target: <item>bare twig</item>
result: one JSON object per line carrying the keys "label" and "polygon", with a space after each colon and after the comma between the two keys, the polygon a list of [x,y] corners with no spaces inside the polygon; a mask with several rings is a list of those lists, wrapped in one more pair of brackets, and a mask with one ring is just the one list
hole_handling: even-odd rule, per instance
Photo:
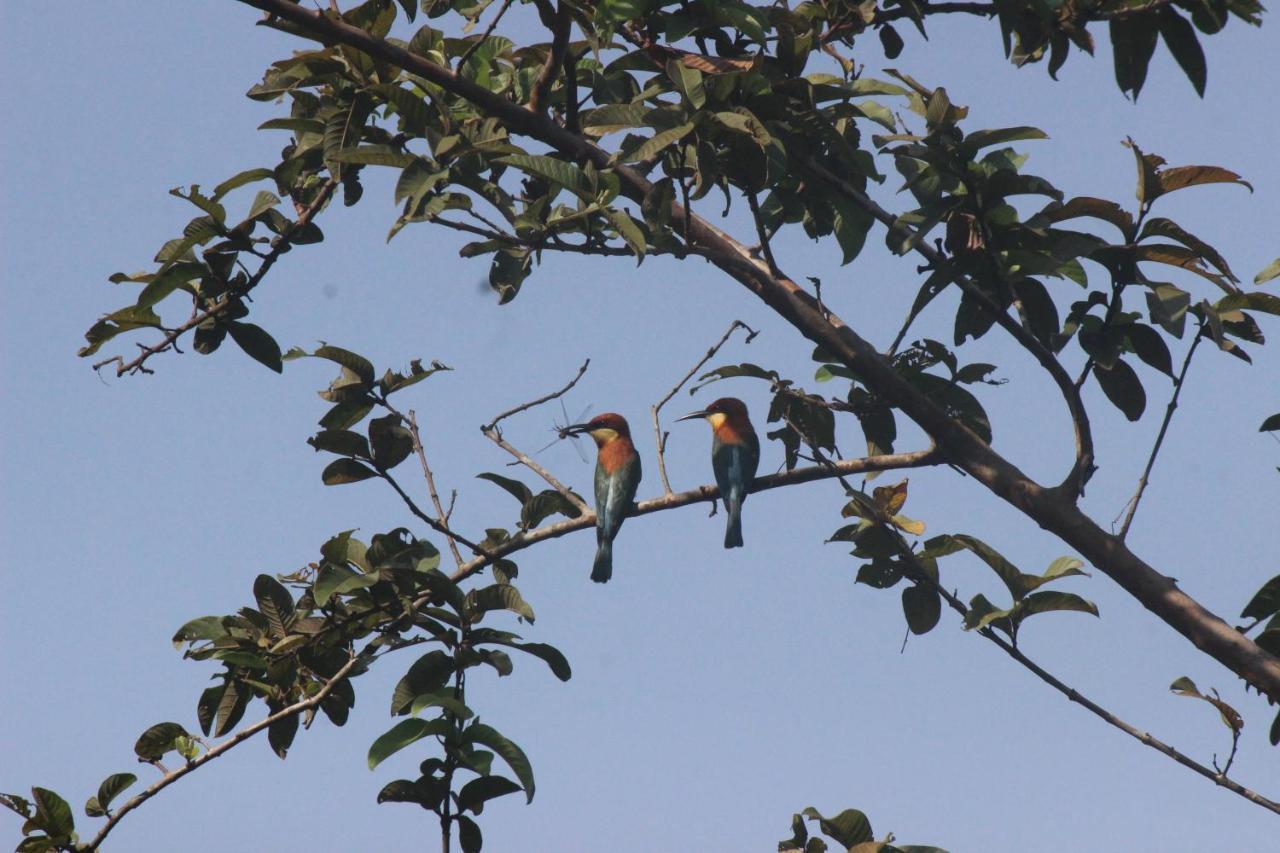
{"label": "bare twig", "polygon": [[651,413],[655,436],[659,472],[665,495],[669,496],[673,494],[667,475],[664,456],[667,434],[662,432],[659,419],[660,410],[694,375],[697,371],[719,351],[736,329],[741,328],[747,332],[745,343],[749,344],[759,334],[740,320],[735,320],[724,334],[663,398],[651,407]]}
{"label": "bare twig", "polygon": [[512,4],[514,0],[504,0],[495,16],[483,33],[461,54],[455,65],[456,70],[461,71],[466,62],[493,33],[499,23]]}
{"label": "bare twig", "polygon": [[477,555],[484,557],[489,556],[492,552],[453,530],[442,520],[438,520],[421,509],[412,498],[387,470],[379,470],[378,475],[388,483],[403,501],[410,512],[434,530],[443,535],[452,542],[456,540]]}
{"label": "bare twig", "polygon": [[[444,509],[437,492],[433,475],[427,460],[416,420],[416,412],[411,409],[408,413],[407,422],[413,441],[413,445],[420,462],[428,488],[429,494],[435,508],[439,521],[448,529],[449,518],[452,511],[452,497],[449,512]],[[463,561],[454,536],[450,531],[446,537],[456,565],[461,566]]]}
{"label": "bare twig", "polygon": [[[1238,733],[1233,729],[1234,737],[1231,757],[1224,768],[1218,771],[1215,760],[1214,770],[1207,767],[1148,733],[1138,729],[1096,703],[1062,681],[1025,655],[1018,647],[987,625],[977,632],[996,645],[1014,660],[1069,699],[1085,708],[1109,724],[1188,768],[1252,802],[1280,815],[1280,804],[1255,792],[1226,777],[1226,773],[1234,757]],[[933,589],[962,617],[968,614],[968,609],[954,592],[949,591],[920,568],[915,555],[900,534],[895,535],[906,565],[914,568],[910,578]]]}
{"label": "bare twig", "polygon": [[86,846],[79,848],[87,853],[97,850],[105,839],[124,817],[170,785],[213,760],[277,722],[297,715],[317,706],[326,698],[336,685],[344,679],[363,658],[353,654],[350,659],[312,696],[290,705],[243,729],[209,750],[202,755],[167,773],[144,791],[121,805]]}
{"label": "bare twig", "polygon": [[493,431],[499,422],[509,417],[560,397],[572,389],[585,373],[590,363],[589,357],[583,363],[574,378],[559,390],[512,408],[501,413],[481,429],[486,432]]}
{"label": "bare twig", "polygon": [[207,320],[220,315],[239,299],[257,287],[279,257],[291,247],[291,240],[298,231],[307,225],[328,201],[339,183],[336,179],[330,178],[321,189],[314,200],[299,212],[298,217],[291,226],[272,240],[271,250],[263,259],[256,272],[245,285],[221,298],[216,304],[202,311],[193,312],[191,318],[179,326],[170,330],[159,343],[151,346],[139,344],[142,353],[126,364],[118,355],[93,364],[95,370],[113,362],[117,364],[116,375],[121,376],[127,373],[151,373],[144,365],[151,356],[169,349],[176,349],[176,343],[181,336]]}
{"label": "bare twig", "polygon": [[1192,358],[1200,342],[1204,337],[1204,326],[1202,325],[1189,347],[1175,384],[1173,392],[1151,452],[1139,481],[1134,495],[1126,505],[1127,511],[1120,529],[1116,535],[1118,539],[1124,540],[1130,527],[1150,478],[1151,472],[1163,443],[1173,415],[1178,405],[1178,399],[1184,384]]}
{"label": "bare twig", "polygon": [[503,438],[501,431],[491,425],[481,428],[483,434],[500,447],[508,452],[519,462],[532,470],[568,501],[584,513],[589,513],[590,509],[585,502],[542,466]]}
{"label": "bare twig", "polygon": [[[936,449],[853,459],[837,460],[830,467],[820,466],[801,468],[756,478],[748,489],[751,493],[846,475],[907,468],[915,468],[944,464],[944,455]],[[450,576],[456,582],[475,574],[499,559],[543,541],[595,526],[595,512],[587,511],[578,517],[562,521],[517,534],[493,548],[487,556],[470,560]],[[720,499],[720,491],[716,485],[703,485],[691,490],[642,501],[634,505],[629,516],[642,515]]]}

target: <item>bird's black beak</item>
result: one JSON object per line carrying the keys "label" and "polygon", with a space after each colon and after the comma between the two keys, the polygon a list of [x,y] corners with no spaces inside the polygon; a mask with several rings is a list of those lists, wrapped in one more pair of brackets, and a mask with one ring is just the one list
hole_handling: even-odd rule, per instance
{"label": "bird's black beak", "polygon": [[571,437],[591,432],[592,427],[587,423],[568,425],[561,431],[562,435]]}
{"label": "bird's black beak", "polygon": [[699,410],[701,411],[696,411],[675,419],[678,421],[692,420],[706,418],[711,413],[706,410]]}

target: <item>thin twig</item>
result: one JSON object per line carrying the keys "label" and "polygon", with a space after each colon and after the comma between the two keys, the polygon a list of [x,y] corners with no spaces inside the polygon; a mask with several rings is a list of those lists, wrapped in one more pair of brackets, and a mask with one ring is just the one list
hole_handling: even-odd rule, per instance
{"label": "thin twig", "polygon": [[140,356],[127,363],[119,356],[106,359],[93,365],[95,370],[112,362],[117,362],[116,373],[117,377],[133,372],[152,372],[143,366],[151,356],[171,348],[176,349],[176,342],[184,334],[209,319],[220,315],[241,298],[257,287],[279,257],[290,248],[293,236],[310,222],[331,197],[339,182],[331,177],[310,204],[303,208],[292,225],[272,240],[271,250],[264,258],[257,271],[244,286],[221,298],[215,305],[202,311],[194,312],[190,319],[167,333],[158,344],[151,346],[138,344],[141,350]]}
{"label": "thin twig", "polygon": [[358,655],[353,655],[314,695],[288,706],[243,729],[195,759],[168,773],[141,793],[127,801],[116,811],[88,844],[81,849],[86,853],[97,850],[107,836],[125,816],[170,785],[279,721],[292,717],[317,706],[327,697],[334,687],[348,675],[363,658]]}
{"label": "thin twig", "polygon": [[589,357],[583,363],[574,378],[559,390],[502,412],[486,425],[481,427],[483,432],[493,431],[499,422],[509,417],[560,397],[572,389],[585,373],[590,363]]}
{"label": "thin twig", "polygon": [[1192,358],[1200,342],[1204,337],[1204,327],[1201,326],[1188,349],[1162,422],[1152,449],[1134,494],[1127,505],[1127,513],[1119,531],[1116,535],[1119,540],[1124,541],[1150,478],[1151,472],[1163,443],[1173,415],[1178,405],[1179,396],[1184,384]]}
{"label": "thin twig", "polygon": [[[409,430],[413,440],[413,445],[422,467],[428,490],[439,520],[447,529],[452,507],[452,499],[450,511],[446,512],[439,498],[433,475],[427,460],[416,420],[416,412],[411,409],[408,413],[407,422]],[[455,537],[450,532],[446,537],[456,565],[461,566],[463,562]]]}
{"label": "thin twig", "polygon": [[[926,467],[946,463],[943,454],[937,449],[835,461],[830,468],[823,466],[801,468],[756,478],[747,491],[753,493],[846,475],[898,469]],[[588,511],[576,517],[517,534],[493,548],[487,556],[470,560],[450,576],[456,582],[475,574],[497,560],[546,540],[560,537],[579,530],[595,527],[595,512]],[[719,500],[720,492],[717,486],[708,484],[690,490],[639,502],[629,511],[628,516],[641,515]]]}
{"label": "thin twig", "polygon": [[[1148,733],[1138,729],[1096,703],[1062,681],[1029,658],[1012,643],[989,626],[979,629],[978,633],[999,647],[1014,660],[1069,699],[1085,708],[1109,724],[1217,784],[1270,811],[1280,814],[1280,803],[1269,799],[1226,777],[1226,769],[1230,767],[1230,760],[1220,772],[1207,767]],[[969,612],[961,600],[920,568],[915,556],[899,533],[896,538],[907,565],[916,568],[911,573],[912,579],[926,584],[944,598],[952,608],[963,617]]]}
{"label": "thin twig", "polygon": [[772,275],[779,275],[779,269],[773,254],[768,233],[762,218],[756,193],[749,190],[744,191],[752,215],[763,255]]}
{"label": "thin twig", "polygon": [[456,540],[477,555],[484,557],[489,556],[492,552],[453,530],[442,521],[438,520],[422,510],[387,470],[379,470],[378,475],[388,483],[398,495],[412,514],[416,516],[434,530],[451,540]]}
{"label": "thin twig", "polygon": [[494,18],[478,39],[473,42],[460,56],[455,67],[459,73],[466,62],[492,34],[500,21],[512,4],[514,0],[504,0]]}
{"label": "thin twig", "polygon": [[664,454],[667,435],[662,432],[659,419],[659,412],[704,364],[712,358],[727,341],[736,329],[741,328],[748,332],[745,343],[749,344],[759,334],[740,320],[735,320],[724,334],[663,398],[651,407],[651,414],[655,436],[659,472],[665,495],[669,496],[673,494],[666,471]]}
{"label": "thin twig", "polygon": [[589,513],[590,509],[585,502],[537,462],[504,439],[500,430],[491,425],[481,428],[483,434],[500,447],[508,452],[519,462],[537,474],[561,495],[583,513]]}

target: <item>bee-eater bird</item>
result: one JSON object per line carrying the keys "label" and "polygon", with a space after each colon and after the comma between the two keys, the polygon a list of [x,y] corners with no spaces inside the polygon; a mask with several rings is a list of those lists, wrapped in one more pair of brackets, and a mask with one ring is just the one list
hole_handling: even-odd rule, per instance
{"label": "bee-eater bird", "polygon": [[596,504],[598,546],[591,575],[593,581],[603,583],[608,581],[612,574],[612,543],[633,503],[641,475],[640,458],[631,440],[629,426],[624,417],[615,413],[602,413],[585,423],[569,426],[564,431],[566,435],[589,434],[598,446],[598,458],[594,481]]}
{"label": "bee-eater bird", "polygon": [[726,509],[727,522],[724,548],[742,547],[743,543],[741,528],[741,507],[757,471],[760,455],[759,441],[750,421],[746,405],[739,399],[727,397],[716,400],[703,410],[691,413],[677,420],[704,418],[710,423],[713,432],[712,451],[712,465],[716,482]]}

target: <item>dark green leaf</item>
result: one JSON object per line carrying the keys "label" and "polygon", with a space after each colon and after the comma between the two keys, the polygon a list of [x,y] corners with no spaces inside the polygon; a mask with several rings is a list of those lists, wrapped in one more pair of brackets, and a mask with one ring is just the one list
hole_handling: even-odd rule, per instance
{"label": "dark green leaf", "polygon": [[1089,613],[1095,616],[1099,615],[1096,605],[1072,593],[1053,591],[1038,591],[1030,594],[1018,604],[1014,611],[1016,618],[1020,621],[1034,614],[1055,611],[1073,611]]}
{"label": "dark green leaf", "polygon": [[495,584],[487,587],[471,590],[466,597],[466,611],[476,622],[479,615],[491,611],[504,609],[516,613],[530,622],[534,621],[534,612],[514,587],[508,584]]}
{"label": "dark green leaf", "polygon": [[458,824],[458,833],[459,845],[462,853],[479,853],[482,849],[482,835],[480,827],[472,820],[464,815],[457,815],[455,819]]}
{"label": "dark green leaf", "polygon": [[1131,367],[1122,360],[1117,360],[1111,369],[1104,368],[1099,364],[1095,365],[1094,373],[1102,389],[1110,401],[1131,421],[1137,421],[1145,410],[1146,396],[1140,380]]}
{"label": "dark green leaf", "polygon": [[325,451],[347,456],[351,456],[364,459],[370,458],[371,453],[368,440],[364,435],[348,430],[323,430],[307,439],[307,443],[318,451]]}
{"label": "dark green leaf", "polygon": [[353,459],[345,458],[335,460],[328,465],[322,473],[322,481],[327,485],[337,485],[357,482],[378,476],[373,470]]}
{"label": "dark green leaf", "polygon": [[268,726],[268,741],[271,748],[279,758],[284,759],[297,733],[300,721],[298,713],[278,719]]}
{"label": "dark green leaf", "polygon": [[[1280,611],[1280,574],[1270,580],[1254,595],[1241,613],[1241,617],[1247,619],[1264,619]],[[1275,415],[1267,421],[1276,420],[1273,429],[1280,429],[1280,415]]]}
{"label": "dark green leaf", "polygon": [[486,472],[476,475],[476,478],[486,480],[499,486],[514,497],[523,505],[528,503],[533,497],[532,491],[520,481],[490,472]]}
{"label": "dark green leaf", "polygon": [[1199,43],[1193,27],[1170,6],[1165,6],[1158,11],[1159,31],[1168,49],[1193,85],[1200,97],[1204,97],[1207,75],[1207,68],[1203,50]]}
{"label": "dark green leaf", "polygon": [[131,773],[117,773],[108,777],[100,784],[97,794],[90,802],[94,802],[104,813],[109,809],[112,801],[122,792],[137,782],[137,777]]}
{"label": "dark green leaf", "polygon": [[414,444],[413,436],[409,429],[405,428],[399,415],[393,414],[384,417],[372,419],[368,427],[369,442],[375,464],[383,470],[388,470],[400,464],[413,452]]}
{"label": "dark green leaf", "polygon": [[514,743],[489,726],[479,723],[472,723],[463,731],[463,742],[479,744],[488,747],[501,756],[515,774],[526,793],[527,803],[532,801],[535,788],[531,766],[524,752]]}
{"label": "dark green leaf", "polygon": [[847,848],[873,840],[873,834],[869,820],[864,813],[856,809],[846,809],[833,818],[825,818],[812,806],[801,812],[807,817],[818,822],[822,832]]}
{"label": "dark green leaf", "polygon": [[471,811],[476,814],[481,813],[484,803],[489,800],[522,790],[518,784],[502,776],[493,775],[475,778],[462,787],[458,794],[458,810],[463,811]]}
{"label": "dark green leaf", "polygon": [[1171,356],[1167,345],[1161,336],[1152,327],[1139,323],[1134,323],[1124,327],[1129,346],[1143,362],[1172,378],[1173,374]]}
{"label": "dark green leaf", "polygon": [[159,760],[165,754],[175,748],[174,743],[177,738],[190,736],[181,725],[171,722],[165,722],[151,726],[141,735],[135,744],[134,749],[138,757],[145,761]]}
{"label": "dark green leaf", "polygon": [[1136,100],[1143,86],[1158,37],[1157,23],[1149,16],[1136,15],[1109,20],[1116,80],[1122,92]]}
{"label": "dark green leaf", "polygon": [[282,361],[280,347],[271,335],[255,324],[229,320],[225,325],[229,334],[245,353],[277,373],[282,373]]}
{"label": "dark green leaf", "polygon": [[295,606],[292,596],[286,588],[272,576],[260,573],[255,579],[253,591],[260,612],[266,617],[274,635],[281,636],[286,635],[293,619]]}
{"label": "dark green leaf", "polygon": [[941,613],[941,599],[937,591],[930,587],[914,584],[903,589],[902,594],[902,605],[908,626],[912,633],[919,635],[927,633],[938,623]]}
{"label": "dark green leaf", "polygon": [[368,753],[368,765],[371,770],[375,768],[384,760],[400,750],[425,737],[450,734],[453,724],[444,717],[429,721],[416,718],[403,720],[373,742]]}
{"label": "dark green leaf", "polygon": [[391,703],[391,714],[396,715],[407,713],[417,697],[426,694],[434,694],[442,688],[455,673],[455,664],[453,659],[447,652],[435,650],[424,655],[414,662],[395,687]]}
{"label": "dark green leaf", "polygon": [[74,817],[70,806],[65,799],[51,790],[39,787],[32,787],[32,798],[35,805],[35,814],[31,820],[34,825],[43,830],[51,837],[57,839],[68,838],[74,831]]}

